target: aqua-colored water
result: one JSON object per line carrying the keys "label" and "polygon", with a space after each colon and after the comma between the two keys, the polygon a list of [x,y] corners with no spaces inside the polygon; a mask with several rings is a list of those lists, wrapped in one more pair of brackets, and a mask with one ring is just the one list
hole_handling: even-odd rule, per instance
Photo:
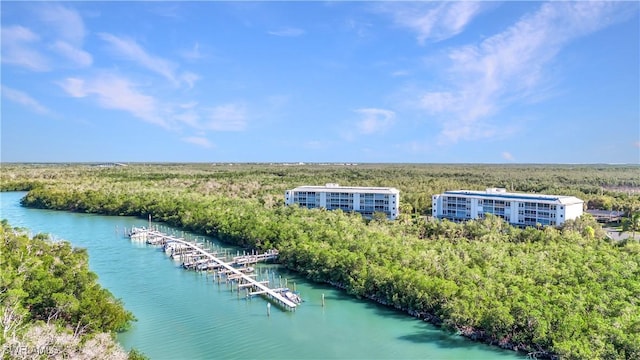
{"label": "aqua-colored water", "polygon": [[[289,287],[295,285],[305,301],[294,313],[271,307],[271,315],[267,317],[267,302],[259,297],[247,300],[230,291],[223,282],[220,286],[209,276],[183,270],[160,250],[154,247],[130,242],[122,236],[123,227],[146,226],[146,220],[127,217],[113,217],[23,208],[18,203],[24,193],[0,193],[0,218],[9,220],[12,225],[30,229],[34,233],[43,232],[51,234],[54,239],[64,239],[89,251],[91,269],[98,274],[101,284],[124,301],[126,308],[133,312],[138,320],[130,331],[119,335],[119,340],[126,349],[135,347],[154,359],[512,359],[523,358],[514,353],[472,342],[464,338],[449,334],[403,313],[363,300],[356,299],[330,287],[309,282],[275,265],[259,266],[260,277],[270,276],[272,283],[287,280]],[[325,293],[325,308],[320,302]]]}

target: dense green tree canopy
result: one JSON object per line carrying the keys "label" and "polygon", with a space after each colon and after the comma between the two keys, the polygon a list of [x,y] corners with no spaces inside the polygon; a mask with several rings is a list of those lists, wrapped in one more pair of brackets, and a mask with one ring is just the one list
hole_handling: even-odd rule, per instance
{"label": "dense green tree canopy", "polygon": [[[27,184],[31,190],[22,202],[27,206],[118,215],[152,215],[154,219],[250,248],[278,248],[284,265],[314,280],[334,284],[357,296],[366,297],[398,308],[465,335],[502,346],[544,355],[556,354],[571,359],[614,358],[640,358],[640,245],[637,241],[613,242],[606,239],[600,225],[587,215],[568,223],[563,228],[521,229],[512,227],[495,217],[459,224],[447,221],[431,221],[420,216],[405,215],[395,222],[363,220],[359,215],[340,211],[310,210],[283,206],[283,190],[299,185],[337,182],[347,185],[396,186],[402,190],[401,199],[409,199],[411,208],[428,214],[430,202],[419,200],[446,189],[506,186],[511,189],[583,196],[609,196],[615,208],[632,207],[640,198],[629,191],[618,193],[617,188],[638,188],[637,167],[574,167],[535,166],[531,168],[512,166],[417,166],[408,165],[348,167],[299,167],[247,165],[233,167],[198,164],[194,165],[138,165],[117,169],[71,166],[14,168],[11,173],[15,184]],[[61,295],[51,301],[63,309],[74,309],[77,304]]]}
{"label": "dense green tree canopy", "polygon": [[[75,249],[67,242],[51,242],[47,235],[39,234],[30,239],[22,230],[13,228],[3,219],[0,229],[0,318],[3,330],[0,334],[1,358],[32,358],[37,349],[51,351],[62,358],[72,358],[83,354],[82,358],[127,358],[127,354],[116,344],[110,334],[126,329],[134,318],[112,294],[97,283],[97,276],[88,269],[88,255],[84,249]],[[46,353],[37,355],[53,355]]]}

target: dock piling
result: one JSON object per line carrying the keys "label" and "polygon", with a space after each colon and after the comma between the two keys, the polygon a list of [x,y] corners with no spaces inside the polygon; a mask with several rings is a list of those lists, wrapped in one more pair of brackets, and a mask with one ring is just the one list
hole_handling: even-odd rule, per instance
{"label": "dock piling", "polygon": [[[247,287],[247,296],[255,294],[263,294],[272,301],[276,302],[292,312],[299,303],[288,298],[280,291],[284,289],[271,289],[268,285],[269,281],[259,281],[256,274],[250,274],[248,265],[276,258],[279,253],[271,250],[262,254],[248,255],[238,256],[230,261],[218,257],[217,253],[211,254],[205,243],[197,243],[197,237],[193,243],[184,239],[184,231],[182,238],[171,236],[156,230],[141,228],[132,228],[129,234],[132,239],[139,239],[153,245],[162,245],[165,254],[179,255],[184,268],[205,271],[211,271],[219,286],[223,275],[228,288],[232,291],[237,290],[237,297],[240,298],[241,288]],[[282,287],[282,276],[279,277],[280,288]],[[229,250],[225,249],[224,254],[230,254]],[[235,290],[233,281],[238,282]],[[245,265],[240,269],[238,265]],[[270,314],[270,302],[268,308]]]}

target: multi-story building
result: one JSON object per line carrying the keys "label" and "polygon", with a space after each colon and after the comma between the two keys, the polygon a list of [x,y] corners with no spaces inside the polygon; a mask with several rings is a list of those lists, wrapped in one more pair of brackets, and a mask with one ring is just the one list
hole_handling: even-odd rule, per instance
{"label": "multi-story building", "polygon": [[286,205],[297,204],[302,207],[310,208],[325,208],[329,210],[341,209],[348,212],[354,211],[359,213],[366,217],[370,218],[375,212],[380,212],[385,213],[390,220],[396,219],[399,214],[399,190],[395,188],[379,187],[355,187],[341,186],[329,183],[324,186],[301,186],[285,192],[285,201]]}
{"label": "multi-story building", "polygon": [[572,196],[514,193],[507,192],[501,188],[490,188],[485,191],[470,191],[466,190],[446,191],[442,194],[434,195],[432,199],[432,216],[439,218],[445,218],[457,221],[463,221],[473,219],[482,218],[487,214],[493,214],[516,226],[535,226],[539,224],[545,226],[559,226],[567,220],[582,216],[584,201]]}

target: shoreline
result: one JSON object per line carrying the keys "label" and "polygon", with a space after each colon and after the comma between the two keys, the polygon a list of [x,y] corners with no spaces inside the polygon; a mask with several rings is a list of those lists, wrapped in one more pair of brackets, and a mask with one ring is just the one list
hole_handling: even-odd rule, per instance
{"label": "shoreline", "polygon": [[[516,344],[509,341],[506,338],[502,340],[491,339],[487,337],[485,331],[468,326],[469,327],[456,327],[456,334],[464,337],[472,341],[498,347],[505,350],[509,350],[523,354],[536,359],[558,359],[559,356],[543,349],[535,350],[525,344]],[[401,307],[392,305],[374,297],[365,295],[361,297],[387,307],[396,309],[418,319],[437,327],[443,331],[449,331],[442,327],[443,321],[435,314],[413,310],[405,309]],[[331,282],[324,282],[327,284],[348,293],[347,288],[343,285]],[[299,274],[301,274],[293,269],[288,269]]]}

